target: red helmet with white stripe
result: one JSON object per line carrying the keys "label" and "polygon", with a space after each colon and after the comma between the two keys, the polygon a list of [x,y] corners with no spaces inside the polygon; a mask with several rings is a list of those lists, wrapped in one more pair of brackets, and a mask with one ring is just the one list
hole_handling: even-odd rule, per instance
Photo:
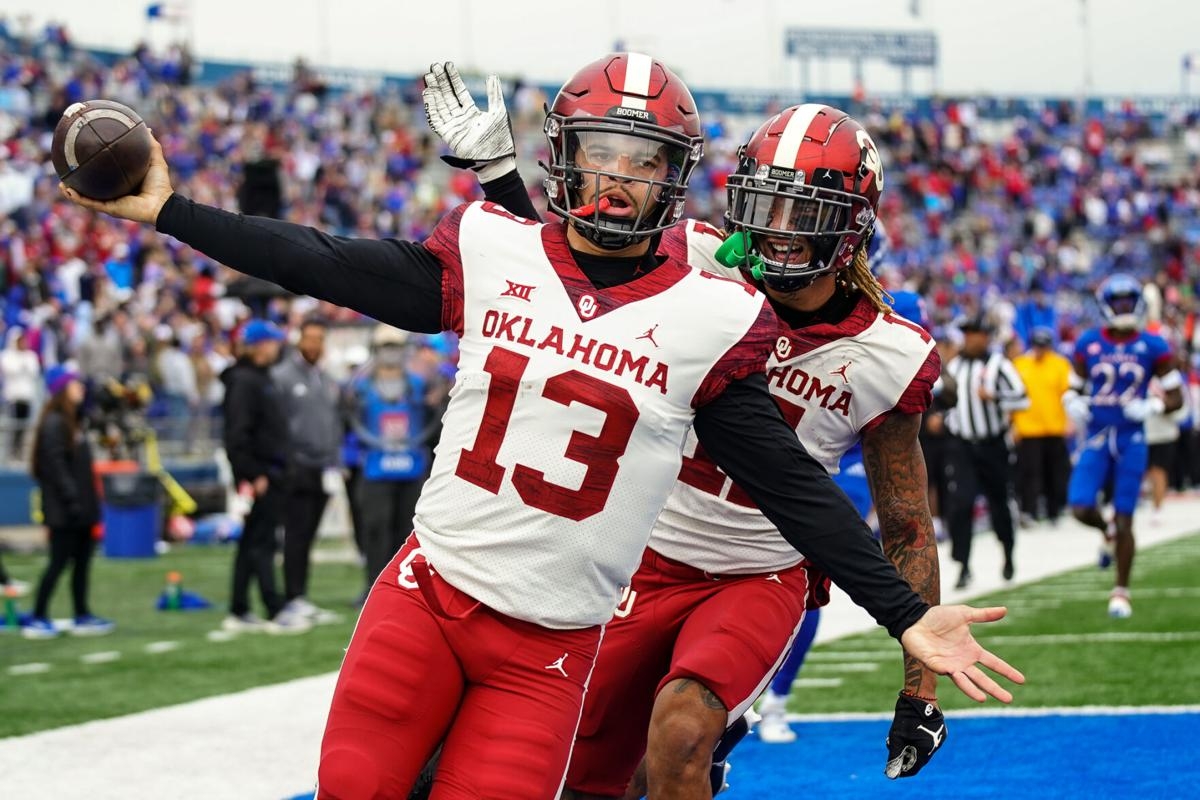
{"label": "red helmet with white stripe", "polygon": [[[729,231],[746,236],[744,269],[768,286],[783,292],[805,288],[818,276],[850,267],[859,249],[865,246],[873,231],[878,203],[884,184],[879,152],[868,132],[845,112],[819,103],[789,107],[763,124],[740,151],[738,169],[727,179],[728,203],[726,222]],[[808,247],[797,247],[802,240]]]}
{"label": "red helmet with white stripe", "polygon": [[[619,53],[606,56],[582,68],[561,88],[543,126],[550,145],[549,176],[544,180],[549,209],[570,221],[589,240],[606,249],[619,249],[669,228],[682,217],[687,183],[702,154],[702,140],[698,110],[687,86],[663,63],[639,53]],[[638,209],[628,206],[629,195],[616,188],[631,181],[649,184]],[[579,190],[587,183],[597,187],[605,202],[596,202],[596,196],[581,197]]]}

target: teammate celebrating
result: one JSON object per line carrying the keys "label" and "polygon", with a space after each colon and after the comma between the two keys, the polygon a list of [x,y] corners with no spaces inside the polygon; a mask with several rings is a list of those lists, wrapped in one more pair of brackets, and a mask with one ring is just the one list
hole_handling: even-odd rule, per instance
{"label": "teammate celebrating", "polygon": [[[1116,619],[1132,616],[1129,585],[1135,550],[1133,517],[1147,463],[1148,448],[1145,440],[1144,421],[1153,414],[1175,411],[1182,406],[1182,379],[1165,338],[1142,330],[1145,304],[1140,283],[1126,274],[1115,274],[1105,280],[1095,294],[1105,324],[1084,332],[1076,342],[1073,360],[1075,370],[1063,403],[1068,413],[1081,427],[1086,426],[1086,436],[1068,485],[1068,502],[1078,520],[1101,531],[1105,538],[1102,567],[1115,545],[1116,568],[1115,583],[1108,603],[1108,614]],[[1096,500],[1107,482],[1112,481],[1113,519],[1104,519]],[[1146,396],[1152,375],[1158,377],[1166,398]]]}
{"label": "teammate celebrating", "polygon": [[[784,323],[767,369],[769,388],[801,441],[831,472],[861,436],[871,485],[879,498],[885,548],[912,584],[931,603],[939,596],[937,557],[917,432],[940,366],[930,337],[918,326],[890,313],[867,265],[867,247],[883,182],[881,165],[869,135],[846,114],[822,105],[789,108],[763,125],[744,148],[738,172],[729,178],[731,239],[721,254],[725,265],[710,260],[719,238],[704,224],[687,221],[663,234],[658,252],[685,252],[695,265],[762,286]],[[589,691],[567,783],[577,797],[620,797],[647,744],[643,731],[649,726],[648,778],[655,797],[702,797],[709,791],[709,757],[722,733],[754,700],[787,651],[804,612],[812,568],[784,541],[739,487],[729,482],[693,438],[677,484],[658,522],[643,561],[606,636]],[[494,123],[503,98],[491,90],[489,113],[479,113],[452,65],[434,65],[425,82],[430,125],[452,146],[460,163],[479,165],[512,152],[489,138],[490,159],[481,158],[470,133],[504,130]],[[889,741],[889,776],[915,775],[945,738],[936,704],[936,677],[910,658]],[[535,213],[519,191],[510,198],[517,213]],[[917,727],[932,723],[939,734],[932,739]]]}
{"label": "teammate celebrating", "polygon": [[[561,181],[551,189],[565,222],[541,225],[481,202],[456,208],[424,243],[333,238],[304,226],[225,212],[176,196],[158,143],[139,194],[101,203],[61,189],[71,201],[127,219],[151,224],[227,265],[412,331],[454,330],[460,337],[460,365],[431,474],[418,504],[413,534],[373,586],[342,664],[324,736],[317,798],[403,797],[437,744],[444,741],[435,797],[552,798],[559,791],[598,645],[679,469],[681,445],[690,429],[781,530],[932,669],[949,674],[970,697],[1012,699],[976,662],[1020,683],[1020,673],[973,641],[968,623],[1001,618],[1005,610],[928,606],[900,579],[820,465],[795,442],[768,395],[762,366],[778,324],[761,294],[693,270],[675,257],[657,258],[650,237],[678,221],[688,177],[700,154],[699,122],[691,95],[671,70],[647,57],[621,54],[592,63],[563,88],[546,123]],[[604,203],[618,206],[614,221],[585,226],[570,210]],[[653,327],[655,345],[636,338]],[[692,309],[704,309],[703,325],[692,319]]]}

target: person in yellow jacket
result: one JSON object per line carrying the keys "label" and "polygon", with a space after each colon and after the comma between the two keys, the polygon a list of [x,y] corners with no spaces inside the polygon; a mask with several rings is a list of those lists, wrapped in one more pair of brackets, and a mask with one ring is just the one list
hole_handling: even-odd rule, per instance
{"label": "person in yellow jacket", "polygon": [[1055,525],[1065,505],[1067,478],[1071,468],[1065,439],[1070,431],[1070,423],[1062,405],[1062,396],[1067,390],[1072,367],[1068,359],[1053,349],[1053,333],[1045,328],[1036,328],[1030,335],[1030,350],[1013,359],[1014,366],[1025,385],[1030,401],[1029,408],[1013,413],[1013,435],[1017,442],[1018,494],[1022,526],[1029,526],[1039,517],[1039,498],[1044,498],[1045,519]]}

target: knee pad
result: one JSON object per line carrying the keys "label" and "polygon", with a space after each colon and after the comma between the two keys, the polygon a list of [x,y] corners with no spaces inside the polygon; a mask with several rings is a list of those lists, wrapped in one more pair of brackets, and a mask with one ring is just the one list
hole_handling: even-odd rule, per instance
{"label": "knee pad", "polygon": [[368,754],[352,746],[338,746],[322,754],[319,768],[316,800],[374,800],[380,796],[381,777],[374,759]]}

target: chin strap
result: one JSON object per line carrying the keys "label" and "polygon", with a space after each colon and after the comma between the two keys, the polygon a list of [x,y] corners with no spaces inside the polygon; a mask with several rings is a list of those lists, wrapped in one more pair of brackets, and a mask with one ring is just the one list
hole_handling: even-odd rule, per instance
{"label": "chin strap", "polygon": [[724,266],[735,268],[747,268],[751,276],[756,280],[761,280],[763,276],[762,259],[757,254],[750,252],[750,235],[742,230],[729,235],[714,254],[715,259]]}

